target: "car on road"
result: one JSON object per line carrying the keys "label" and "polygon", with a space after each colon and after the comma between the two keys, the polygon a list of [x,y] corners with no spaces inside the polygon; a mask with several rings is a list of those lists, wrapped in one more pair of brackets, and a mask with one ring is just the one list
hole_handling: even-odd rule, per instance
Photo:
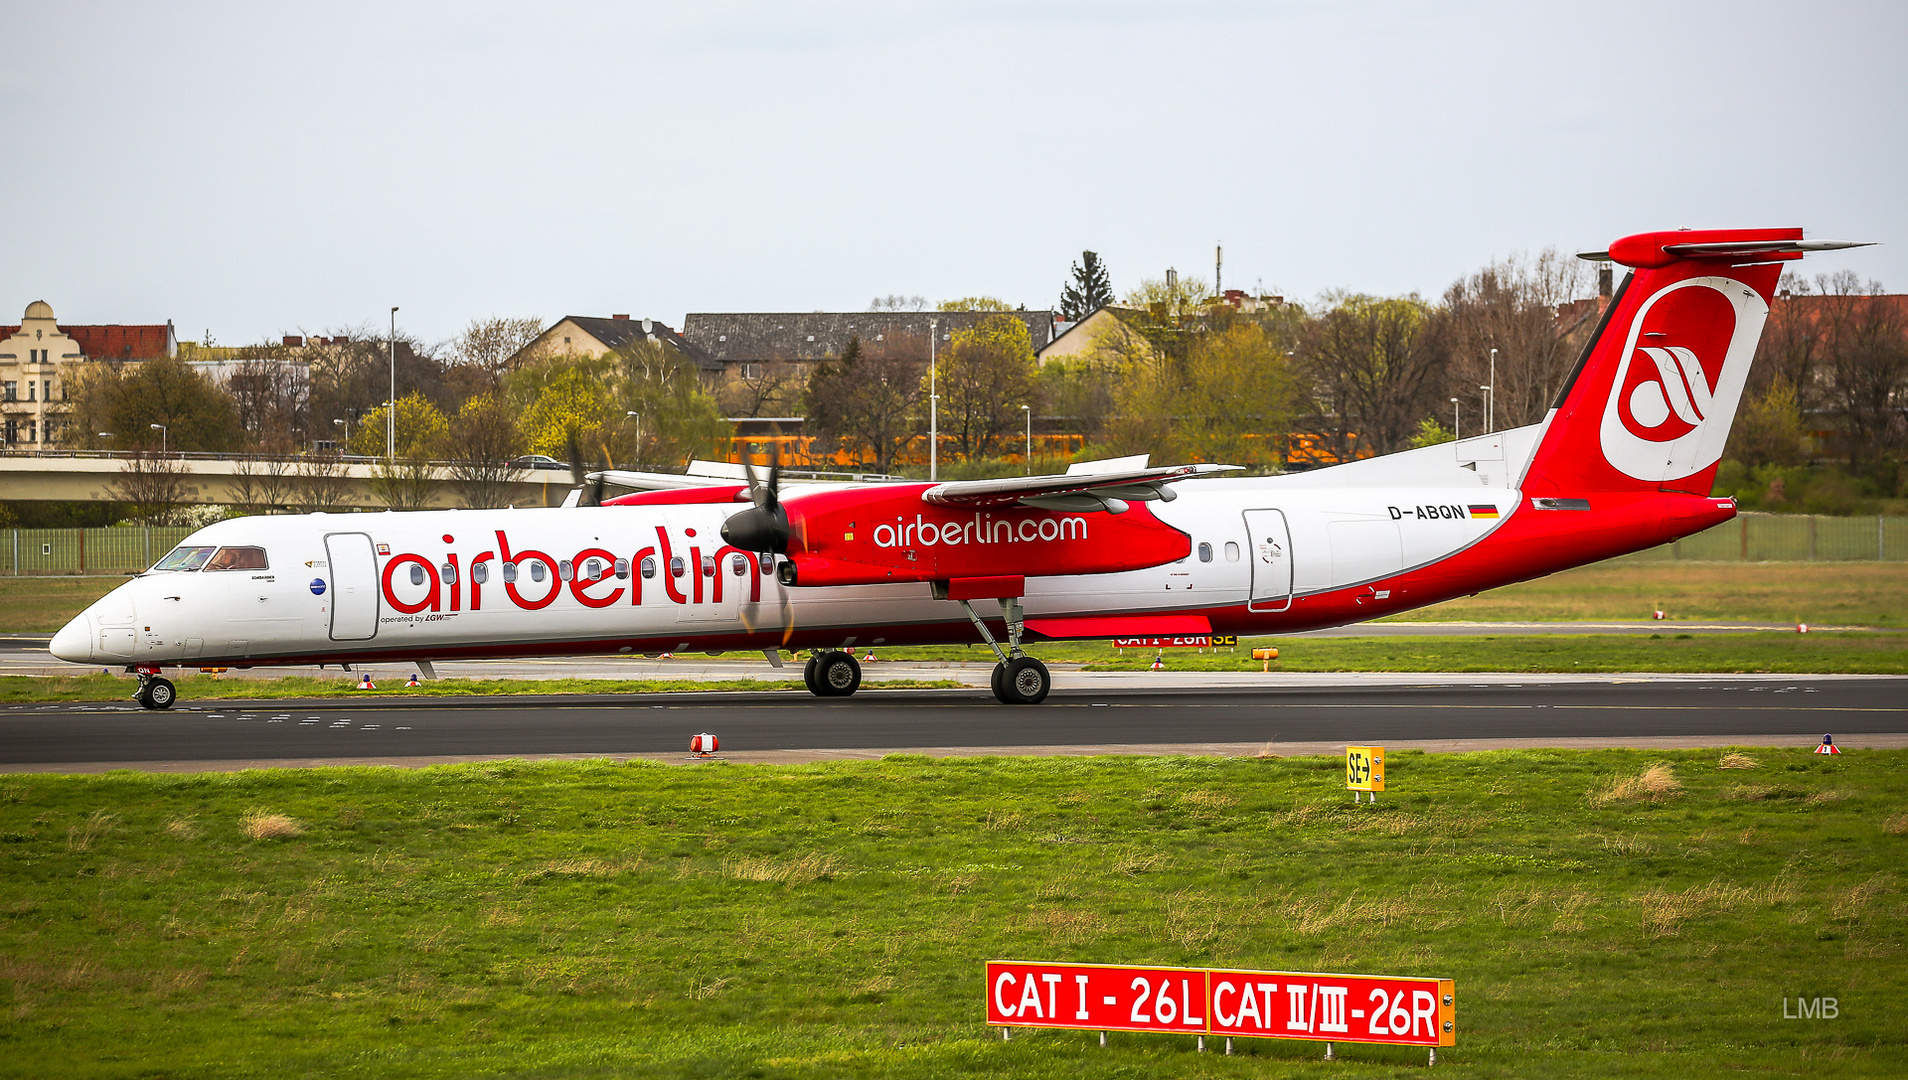
{"label": "car on road", "polygon": [[566,470],[571,467],[567,464],[545,455],[525,455],[511,460],[511,466],[522,469],[547,469]]}

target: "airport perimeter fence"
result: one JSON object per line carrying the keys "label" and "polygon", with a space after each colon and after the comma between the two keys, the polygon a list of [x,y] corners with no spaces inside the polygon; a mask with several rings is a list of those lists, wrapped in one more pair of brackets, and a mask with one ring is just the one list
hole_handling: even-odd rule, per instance
{"label": "airport perimeter fence", "polygon": [[[1908,517],[1840,517],[1746,513],[1705,532],[1626,557],[1643,561],[1908,561]],[[144,570],[195,530],[190,527],[119,527],[80,529],[0,529],[0,554],[6,572],[14,576],[133,573]]]}

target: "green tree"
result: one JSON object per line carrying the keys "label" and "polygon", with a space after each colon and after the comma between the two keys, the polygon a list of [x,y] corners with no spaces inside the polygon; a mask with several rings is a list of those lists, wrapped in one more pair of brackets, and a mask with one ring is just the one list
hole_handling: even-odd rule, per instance
{"label": "green tree", "polygon": [[[428,460],[439,453],[448,430],[447,417],[421,393],[413,392],[398,399],[395,417],[395,452],[399,458],[420,458]],[[348,446],[351,453],[368,457],[385,457],[387,450],[386,409],[381,406],[364,415],[353,431]]]}
{"label": "green tree", "polygon": [[1453,431],[1444,427],[1435,417],[1427,416],[1420,423],[1416,432],[1410,440],[1411,448],[1416,449],[1455,441]]}
{"label": "green tree", "polygon": [[522,402],[520,426],[526,451],[567,460],[573,446],[580,446],[588,457],[609,457],[605,443],[611,432],[615,399],[613,383],[599,365],[558,359],[538,366],[527,401]]}
{"label": "green tree", "polygon": [[1790,466],[1803,463],[1807,456],[1806,432],[1798,395],[1794,386],[1779,375],[1763,393],[1742,407],[1731,430],[1727,446],[1727,456],[1751,466],[1773,465]]}
{"label": "green tree", "polygon": [[1193,460],[1245,465],[1264,471],[1283,471],[1285,433],[1289,433],[1299,394],[1291,358],[1262,326],[1241,319],[1222,331],[1210,332],[1197,339],[1188,361],[1185,380],[1174,398],[1173,449]]}
{"label": "green tree", "polygon": [[940,432],[952,440],[956,457],[968,459],[993,455],[1001,436],[1019,429],[1022,419],[1021,405],[1036,405],[1038,387],[1031,339],[1024,321],[1011,315],[1000,314],[986,317],[970,328],[953,332],[948,348],[938,355],[937,385],[940,396]]}
{"label": "green tree", "polygon": [[1069,321],[1077,321],[1115,301],[1109,276],[1097,253],[1083,250],[1081,262],[1073,264],[1071,281],[1064,287],[1059,309],[1061,315]]}
{"label": "green tree", "polygon": [[681,353],[652,341],[631,346],[616,354],[621,371],[615,384],[617,411],[615,438],[605,440],[605,446],[621,450],[622,458],[635,468],[674,467],[698,456],[727,457],[727,445],[733,426],[724,418],[716,399],[705,389],[695,364]]}
{"label": "green tree", "polygon": [[[170,451],[227,451],[239,447],[243,433],[232,396],[180,359],[165,357],[130,366],[101,361],[81,368],[71,398],[71,425],[83,445],[119,450],[166,449]],[[164,434],[152,428],[153,423],[166,426]],[[112,432],[111,439],[101,439],[98,432]]]}
{"label": "green tree", "polygon": [[450,420],[445,454],[451,475],[467,507],[492,508],[506,505],[511,484],[523,474],[510,463],[523,453],[523,438],[517,423],[517,411],[500,393],[486,393],[468,399]]}
{"label": "green tree", "polygon": [[996,297],[981,295],[942,301],[937,306],[937,310],[944,312],[995,312],[1016,310],[1016,306]]}
{"label": "green tree", "polygon": [[1361,453],[1388,454],[1408,447],[1421,419],[1434,414],[1448,357],[1440,314],[1416,298],[1381,298],[1362,295],[1341,295],[1332,307],[1308,325],[1299,355],[1301,372],[1312,392],[1310,424],[1341,462]]}

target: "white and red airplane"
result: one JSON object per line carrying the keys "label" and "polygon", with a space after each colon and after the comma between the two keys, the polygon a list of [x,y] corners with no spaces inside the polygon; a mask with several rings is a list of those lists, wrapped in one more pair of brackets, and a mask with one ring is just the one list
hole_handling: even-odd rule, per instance
{"label": "white and red airplane", "polygon": [[1623,238],[1594,256],[1631,267],[1547,418],[1531,426],[1293,475],[1213,478],[1225,465],[1147,466],[1144,458],[1076,465],[1067,475],[942,483],[789,483],[733,465],[729,476],[601,473],[594,480],[647,489],[599,504],[530,509],[246,517],[210,525],[70,622],[51,640],[51,653],[68,662],[122,664],[140,676],[139,702],[167,708],[176,694],[162,668],[412,661],[428,673],[432,659],[760,650],[779,666],[781,650],[814,650],[804,675],[815,695],[852,695],[862,677],[852,647],[987,642],[999,657],[992,689],[1002,703],[1037,704],[1051,688],[1047,668],[1021,651],[1022,640],[1293,632],[1358,622],[1666,543],[1734,517],[1734,501],[1711,496],[1712,484],[1784,262],[1853,243],[1805,240],[1800,229],[1656,232]]}

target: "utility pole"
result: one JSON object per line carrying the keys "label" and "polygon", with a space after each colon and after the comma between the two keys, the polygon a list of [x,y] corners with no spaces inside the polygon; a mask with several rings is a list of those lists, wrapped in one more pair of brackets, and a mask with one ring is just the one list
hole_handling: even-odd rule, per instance
{"label": "utility pole", "polygon": [[1021,407],[1025,415],[1026,425],[1025,475],[1031,475],[1031,463],[1032,459],[1031,448],[1031,406],[1024,403]]}
{"label": "utility pole", "polygon": [[1487,434],[1495,431],[1495,361],[1498,352],[1498,348],[1491,348],[1490,353],[1489,378],[1490,388],[1488,399]]}
{"label": "utility pole", "polygon": [[1449,399],[1453,406],[1453,416],[1454,420],[1453,427],[1454,441],[1461,441],[1460,412],[1460,399],[1455,396]]}
{"label": "utility pole", "polygon": [[938,478],[938,411],[937,372],[938,320],[930,319],[930,481],[935,482]]}
{"label": "utility pole", "polygon": [[387,459],[394,467],[395,461],[395,414],[396,408],[395,385],[395,315],[399,309],[396,305],[390,308],[389,366],[390,376],[390,392],[387,404]]}
{"label": "utility pole", "polygon": [[1222,271],[1223,263],[1223,245],[1215,244],[1215,278],[1214,293],[1220,297],[1224,296]]}

